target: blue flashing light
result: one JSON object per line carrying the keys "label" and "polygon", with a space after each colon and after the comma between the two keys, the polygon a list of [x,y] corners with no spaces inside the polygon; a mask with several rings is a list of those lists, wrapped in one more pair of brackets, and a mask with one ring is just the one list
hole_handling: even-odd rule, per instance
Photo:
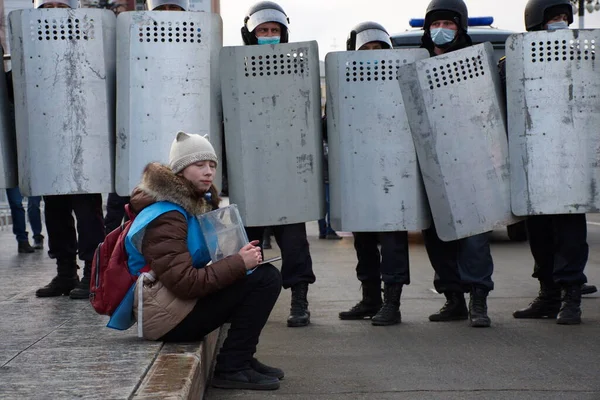
{"label": "blue flashing light", "polygon": [[[490,26],[494,23],[494,18],[490,16],[484,17],[475,17],[469,18],[468,22],[468,26]],[[423,28],[425,20],[422,18],[414,18],[409,20],[409,25],[413,28]]]}

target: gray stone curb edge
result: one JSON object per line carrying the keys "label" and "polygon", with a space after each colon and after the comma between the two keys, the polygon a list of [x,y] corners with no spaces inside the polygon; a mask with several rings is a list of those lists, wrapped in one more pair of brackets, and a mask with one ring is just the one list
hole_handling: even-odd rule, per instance
{"label": "gray stone curb edge", "polygon": [[201,343],[179,344],[165,343],[137,389],[129,399],[136,400],[160,399],[165,400],[185,400],[189,399],[202,400],[210,377],[219,339],[221,327],[206,336]]}

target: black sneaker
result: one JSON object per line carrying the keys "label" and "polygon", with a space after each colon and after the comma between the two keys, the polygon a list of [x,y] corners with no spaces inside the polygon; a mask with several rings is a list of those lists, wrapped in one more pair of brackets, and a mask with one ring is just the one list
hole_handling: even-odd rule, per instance
{"label": "black sneaker", "polygon": [[264,375],[277,378],[281,380],[284,378],[284,371],[278,368],[269,366],[262,363],[255,358],[251,359],[251,368],[256,371]]}
{"label": "black sneaker", "polygon": [[235,372],[215,372],[211,383],[213,387],[224,389],[235,389],[258,390],[275,390],[279,389],[280,383],[278,378],[265,375],[258,372],[253,369],[244,370]]}

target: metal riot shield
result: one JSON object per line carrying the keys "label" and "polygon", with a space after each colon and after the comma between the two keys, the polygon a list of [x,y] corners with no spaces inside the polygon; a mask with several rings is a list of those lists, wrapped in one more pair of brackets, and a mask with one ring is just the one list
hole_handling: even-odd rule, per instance
{"label": "metal riot shield", "polygon": [[493,48],[489,42],[400,67],[399,74],[401,89],[434,221],[439,237],[446,242],[490,231],[495,227],[516,222],[510,207],[508,146],[506,134],[504,108],[497,68],[493,61]]}
{"label": "metal riot shield", "polygon": [[596,55],[600,41],[600,30],[559,30],[550,32],[535,32],[509,36],[506,48],[508,123],[511,172],[512,210],[517,215],[584,213],[600,213],[600,137],[597,130],[600,125],[600,83],[599,78],[600,66],[596,66]]}
{"label": "metal riot shield", "polygon": [[425,49],[408,49],[404,50],[390,50],[329,53],[326,58],[327,94],[327,130],[329,155],[330,201],[331,221],[334,229],[344,231],[390,231],[421,230],[430,226],[430,216],[416,153],[397,77],[398,67],[430,56]]}
{"label": "metal riot shield", "polygon": [[[144,168],[150,162],[156,161],[168,164],[170,147],[177,131],[207,135],[220,159],[221,152],[222,118],[218,64],[219,51],[222,45],[222,22],[220,16],[208,13],[144,11],[119,14],[117,25],[117,133],[116,190],[119,195],[128,195],[139,182]],[[220,179],[215,179],[215,185],[220,188]]]}
{"label": "metal riot shield", "polygon": [[[6,82],[3,75],[0,79],[0,188],[12,188],[18,186],[16,147],[16,140],[14,128],[14,120],[12,115],[12,111],[9,107],[9,103]],[[4,67],[0,70],[4,73]]]}
{"label": "metal riot shield", "polygon": [[322,143],[318,48],[316,42],[223,48],[220,59],[224,114],[230,201],[238,205],[245,226],[261,226],[289,224],[316,220],[324,216],[324,189],[322,165],[323,153]]}
{"label": "metal riot shield", "polygon": [[11,52],[14,90],[18,155],[19,185],[24,195],[50,195],[112,192],[114,155],[115,17],[111,11],[95,9],[32,9],[12,11],[9,15]]}

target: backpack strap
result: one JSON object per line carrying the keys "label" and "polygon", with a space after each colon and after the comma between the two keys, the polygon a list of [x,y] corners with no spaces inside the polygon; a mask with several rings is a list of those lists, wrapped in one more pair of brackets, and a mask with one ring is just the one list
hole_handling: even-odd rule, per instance
{"label": "backpack strap", "polygon": [[137,281],[138,299],[138,314],[137,318],[138,336],[139,338],[143,338],[143,298],[144,278],[148,278],[151,283],[156,283],[156,276],[153,271],[149,270],[149,272],[142,272],[139,276]]}

